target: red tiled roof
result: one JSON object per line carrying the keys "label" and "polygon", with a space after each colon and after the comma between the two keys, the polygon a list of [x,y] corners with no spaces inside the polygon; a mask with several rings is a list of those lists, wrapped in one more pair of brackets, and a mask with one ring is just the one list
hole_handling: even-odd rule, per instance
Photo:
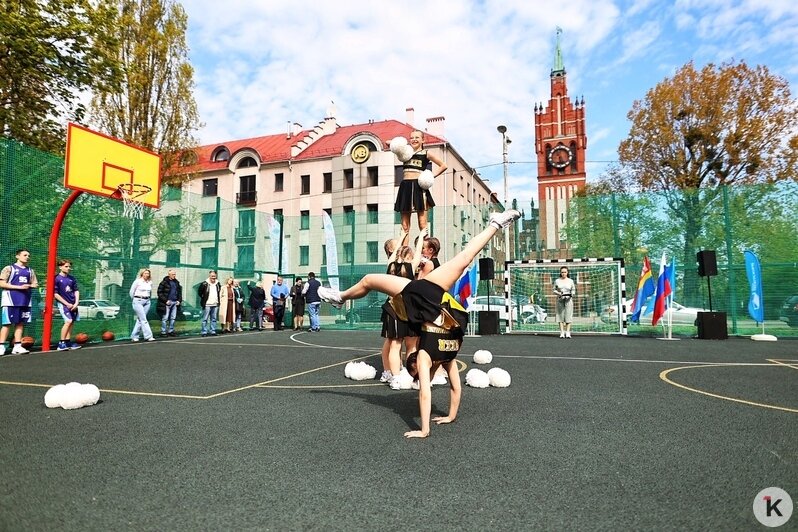
{"label": "red tiled roof", "polygon": [[[228,141],[199,147],[197,151],[199,161],[193,171],[204,171],[227,168],[228,161],[211,162],[211,156],[218,147],[226,147],[232,156],[240,150],[248,148],[256,152],[262,163],[271,163],[289,160],[292,146],[304,139],[311,131],[304,130],[288,138],[285,133],[239,140]],[[355,135],[366,132],[373,134],[383,141],[383,149],[387,149],[391,139],[397,136],[407,137],[415,129],[407,124],[394,120],[344,126],[339,126],[333,134],[320,137],[292,160],[306,160],[341,155],[345,145]],[[443,144],[446,140],[425,132],[424,141],[426,146]]]}

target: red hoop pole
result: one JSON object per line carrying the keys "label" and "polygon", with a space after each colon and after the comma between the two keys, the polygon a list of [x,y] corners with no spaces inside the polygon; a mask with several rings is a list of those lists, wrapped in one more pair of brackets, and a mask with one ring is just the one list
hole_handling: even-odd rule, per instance
{"label": "red hoop pole", "polygon": [[58,242],[61,228],[64,219],[69,209],[74,202],[83,192],[74,189],[59,210],[53,224],[49,241],[45,299],[44,306],[44,320],[42,336],[42,352],[46,352],[50,351],[50,344],[52,329],[55,276],[55,271],[58,258]]}

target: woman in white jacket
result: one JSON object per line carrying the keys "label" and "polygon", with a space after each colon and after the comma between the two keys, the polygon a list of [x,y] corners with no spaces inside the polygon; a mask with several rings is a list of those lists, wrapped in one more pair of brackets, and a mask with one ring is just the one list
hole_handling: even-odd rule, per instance
{"label": "woman in white jacket", "polygon": [[139,335],[141,334],[145,341],[153,341],[154,337],[147,318],[147,314],[151,303],[152,288],[151,273],[149,269],[145,268],[140,270],[138,278],[133,283],[130,290],[130,296],[132,299],[132,307],[137,319],[131,334],[131,340],[137,342],[140,340]]}

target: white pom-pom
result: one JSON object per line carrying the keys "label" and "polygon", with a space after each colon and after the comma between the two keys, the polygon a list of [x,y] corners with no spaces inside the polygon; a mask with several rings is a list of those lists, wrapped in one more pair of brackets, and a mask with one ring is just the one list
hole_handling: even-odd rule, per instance
{"label": "white pom-pom", "polygon": [[399,385],[399,389],[403,390],[407,390],[411,389],[414,381],[413,377],[409,373],[406,368],[402,367],[401,371],[397,378]]}
{"label": "white pom-pom", "polygon": [[65,386],[65,391],[62,397],[61,406],[64,409],[76,409],[81,408],[84,404],[83,392],[82,386],[78,383],[70,383]]}
{"label": "white pom-pom", "polygon": [[345,376],[353,380],[363,380],[374,379],[377,372],[375,368],[361,361],[359,362],[352,362],[348,363],[345,369]]}
{"label": "white pom-pom", "polygon": [[49,408],[57,408],[61,407],[62,400],[64,396],[67,387],[63,384],[59,384],[52,387],[46,392],[44,399],[45,405]]}
{"label": "white pom-pom", "polygon": [[409,145],[405,145],[398,149],[395,153],[398,159],[402,162],[406,162],[411,159],[414,153],[415,153],[413,147]]}
{"label": "white pom-pom", "polygon": [[89,406],[97,404],[99,400],[100,396],[100,392],[97,386],[90,384],[84,384],[82,387],[83,406]]}
{"label": "white pom-pom", "polygon": [[427,169],[421,172],[421,173],[417,179],[419,185],[422,189],[427,190],[433,186],[435,178],[431,171]]}
{"label": "white pom-pom", "polygon": [[473,359],[474,363],[479,364],[488,364],[492,362],[492,353],[487,350],[478,350],[473,354]]}
{"label": "white pom-pom", "polygon": [[493,368],[488,371],[487,375],[489,379],[490,385],[496,387],[509,387],[511,383],[511,379],[510,374],[506,371],[500,368]]}
{"label": "white pom-pom", "polygon": [[465,380],[467,385],[477,388],[486,388],[489,386],[490,382],[488,374],[481,370],[477,369],[472,369],[467,372]]}
{"label": "white pom-pom", "polygon": [[404,137],[399,136],[392,138],[389,145],[390,147],[390,151],[397,154],[400,149],[404,146],[408,146],[408,140]]}

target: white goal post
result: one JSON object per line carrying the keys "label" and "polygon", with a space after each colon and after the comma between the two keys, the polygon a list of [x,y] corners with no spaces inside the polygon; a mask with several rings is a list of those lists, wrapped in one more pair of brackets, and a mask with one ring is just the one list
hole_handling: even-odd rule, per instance
{"label": "white goal post", "polygon": [[553,282],[558,278],[561,267],[566,266],[569,270],[569,277],[575,281],[576,289],[573,298],[573,319],[571,329],[573,333],[608,334],[627,334],[625,273],[624,260],[620,258],[575,258],[573,259],[511,261],[505,262],[505,303],[508,316],[514,317],[508,323],[507,332],[550,333],[559,333],[559,325],[556,321],[556,296],[553,291]]}

